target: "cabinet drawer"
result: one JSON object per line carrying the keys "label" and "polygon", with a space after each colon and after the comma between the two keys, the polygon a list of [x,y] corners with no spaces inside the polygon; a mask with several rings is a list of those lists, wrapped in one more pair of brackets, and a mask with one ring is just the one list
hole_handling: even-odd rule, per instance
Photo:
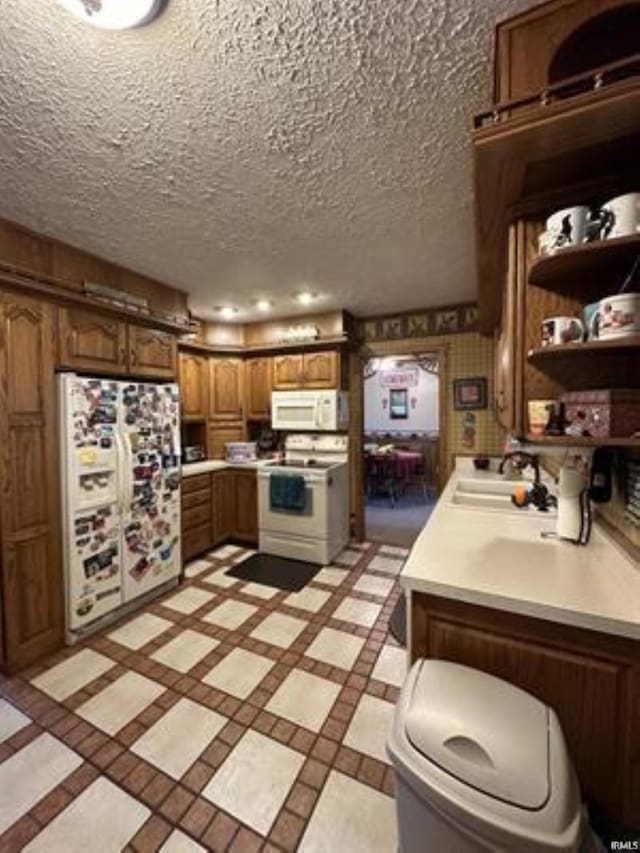
{"label": "cabinet drawer", "polygon": [[182,515],[182,525],[183,529],[190,529],[211,521],[211,506],[209,502],[205,505],[199,506],[184,511]]}
{"label": "cabinet drawer", "polygon": [[197,475],[184,477],[181,482],[182,496],[190,494],[210,487],[210,474],[208,473]]}
{"label": "cabinet drawer", "polygon": [[211,533],[211,524],[207,523],[184,532],[182,544],[183,561],[187,561],[210,548],[212,544]]}
{"label": "cabinet drawer", "polygon": [[208,505],[210,508],[211,502],[211,490],[209,484],[207,487],[196,492],[187,493],[182,495],[182,506],[183,512],[199,506]]}

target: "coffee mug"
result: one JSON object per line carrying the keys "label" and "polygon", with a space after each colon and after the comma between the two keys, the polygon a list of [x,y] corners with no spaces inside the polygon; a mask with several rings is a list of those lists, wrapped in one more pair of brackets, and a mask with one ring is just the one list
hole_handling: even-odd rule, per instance
{"label": "coffee mug", "polygon": [[586,305],[583,311],[583,323],[585,330],[585,339],[589,341],[597,340],[599,337],[600,315],[600,301]]}
{"label": "coffee mug", "polygon": [[579,318],[564,316],[550,318],[544,319],[542,323],[542,346],[562,345],[568,343],[582,340],[584,335],[584,325]]}
{"label": "coffee mug", "polygon": [[599,338],[604,339],[640,335],[640,294],[632,293],[625,293],[608,297],[601,300],[598,314],[599,318]]}
{"label": "coffee mug", "polygon": [[553,243],[554,241],[552,235],[547,231],[543,231],[538,237],[538,252],[540,256],[545,256],[553,253]]}
{"label": "coffee mug", "polygon": [[586,227],[589,208],[585,206],[575,206],[557,211],[546,220],[546,231],[549,236],[550,253],[566,248],[574,247],[583,243],[586,236]]}
{"label": "coffee mug", "polygon": [[601,208],[602,228],[601,233],[603,238],[615,238],[640,233],[640,193],[629,193],[612,199]]}

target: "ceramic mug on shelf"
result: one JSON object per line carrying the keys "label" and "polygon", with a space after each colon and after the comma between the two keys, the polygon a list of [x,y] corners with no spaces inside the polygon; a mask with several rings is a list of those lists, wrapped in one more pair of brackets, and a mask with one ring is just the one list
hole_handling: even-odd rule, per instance
{"label": "ceramic mug on shelf", "polygon": [[604,298],[599,304],[599,338],[606,339],[640,335],[640,293],[624,293]]}
{"label": "ceramic mug on shelf", "polygon": [[586,235],[587,218],[589,214],[589,208],[585,206],[575,206],[557,211],[546,220],[546,232],[548,236],[549,254],[562,249],[578,246],[584,242]]}
{"label": "ceramic mug on shelf", "polygon": [[601,239],[621,237],[640,233],[640,193],[629,193],[613,199],[603,205],[600,212],[601,220]]}
{"label": "ceramic mug on shelf", "polygon": [[588,304],[583,310],[583,323],[585,330],[585,339],[589,341],[597,340],[599,337],[600,315],[600,301]]}
{"label": "ceramic mug on shelf", "polygon": [[555,346],[583,340],[584,334],[584,326],[582,321],[576,317],[564,316],[547,318],[542,321],[542,346]]}

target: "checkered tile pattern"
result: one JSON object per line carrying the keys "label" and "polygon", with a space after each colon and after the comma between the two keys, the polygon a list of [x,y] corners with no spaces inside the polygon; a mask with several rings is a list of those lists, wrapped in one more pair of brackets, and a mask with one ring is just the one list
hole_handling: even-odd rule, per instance
{"label": "checkered tile pattern", "polygon": [[393,777],[384,749],[386,731],[404,672],[405,657],[388,632],[388,620],[400,593],[398,575],[406,553],[401,549],[365,543],[351,546],[299,593],[276,592],[223,575],[241,556],[238,550],[217,551],[189,565],[183,587],[85,642],[16,677],[0,681],[0,851],[97,849],[254,851],[335,850],[389,853],[396,849]]}

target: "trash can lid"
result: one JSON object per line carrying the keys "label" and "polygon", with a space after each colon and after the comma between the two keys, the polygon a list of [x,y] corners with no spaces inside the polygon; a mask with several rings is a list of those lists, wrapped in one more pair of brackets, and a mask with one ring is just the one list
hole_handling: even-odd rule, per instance
{"label": "trash can lid", "polygon": [[405,730],[411,745],[430,761],[462,782],[492,797],[524,809],[537,810],[544,806],[550,795],[549,738],[549,712],[546,706],[529,694],[505,681],[468,667],[443,661],[424,660],[418,675],[405,718]]}

